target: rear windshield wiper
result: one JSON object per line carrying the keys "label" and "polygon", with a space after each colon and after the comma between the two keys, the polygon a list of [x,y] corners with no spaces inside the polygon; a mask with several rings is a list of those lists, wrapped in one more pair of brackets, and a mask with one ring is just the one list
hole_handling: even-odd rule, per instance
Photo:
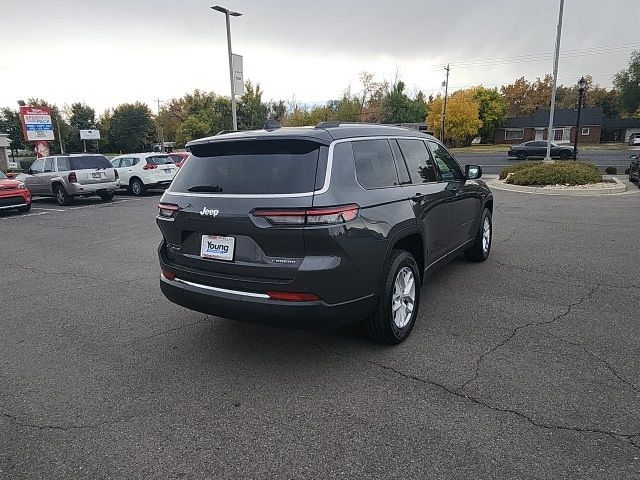
{"label": "rear windshield wiper", "polygon": [[222,187],[218,186],[219,185],[214,186],[208,185],[196,185],[198,186],[193,186],[188,188],[187,191],[192,192],[201,192],[203,193],[208,192],[219,193],[223,191]]}

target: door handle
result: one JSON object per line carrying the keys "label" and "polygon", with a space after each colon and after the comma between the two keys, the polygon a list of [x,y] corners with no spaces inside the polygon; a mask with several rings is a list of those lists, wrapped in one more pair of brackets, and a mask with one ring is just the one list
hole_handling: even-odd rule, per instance
{"label": "door handle", "polygon": [[421,193],[415,193],[410,199],[415,202],[420,202],[425,199],[425,195]]}

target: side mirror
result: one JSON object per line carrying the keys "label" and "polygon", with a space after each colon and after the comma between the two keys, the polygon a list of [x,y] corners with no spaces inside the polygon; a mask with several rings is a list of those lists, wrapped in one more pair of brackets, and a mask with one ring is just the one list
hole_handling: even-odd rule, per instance
{"label": "side mirror", "polygon": [[467,179],[472,180],[479,179],[482,175],[482,167],[478,165],[466,165],[465,168],[465,174],[467,178]]}
{"label": "side mirror", "polygon": [[639,158],[639,155],[635,154],[631,154],[629,158],[635,160]]}

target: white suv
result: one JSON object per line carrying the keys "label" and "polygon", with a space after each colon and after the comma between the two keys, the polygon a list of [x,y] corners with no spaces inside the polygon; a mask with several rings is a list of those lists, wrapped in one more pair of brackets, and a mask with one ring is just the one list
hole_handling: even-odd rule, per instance
{"label": "white suv", "polygon": [[112,159],[111,163],[118,173],[120,177],[120,183],[123,188],[127,188],[130,193],[138,196],[144,194],[147,189],[156,188],[163,188],[169,186],[178,170],[178,168],[170,156],[166,154],[152,153],[134,154],[122,155]]}

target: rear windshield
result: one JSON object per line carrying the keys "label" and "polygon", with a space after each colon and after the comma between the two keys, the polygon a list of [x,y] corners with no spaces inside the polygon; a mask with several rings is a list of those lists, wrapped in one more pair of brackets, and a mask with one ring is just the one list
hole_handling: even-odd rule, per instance
{"label": "rear windshield", "polygon": [[[71,170],[94,169],[100,169],[113,168],[113,167],[107,158],[103,156],[99,155],[92,155],[90,156],[76,156],[68,158],[69,162],[69,167]],[[58,161],[59,171],[61,164],[61,158]],[[67,167],[65,164],[63,168]],[[63,161],[62,163],[67,163]]]}
{"label": "rear windshield", "polygon": [[173,164],[174,162],[170,156],[168,155],[160,155],[156,156],[153,156],[146,158],[147,164],[162,165],[169,164]]}
{"label": "rear windshield", "polygon": [[234,194],[289,194],[309,192],[314,190],[317,164],[321,145],[312,141],[300,140],[283,140],[276,140],[223,142],[193,147],[190,161],[186,162],[174,180],[170,189],[176,192],[192,192]]}

